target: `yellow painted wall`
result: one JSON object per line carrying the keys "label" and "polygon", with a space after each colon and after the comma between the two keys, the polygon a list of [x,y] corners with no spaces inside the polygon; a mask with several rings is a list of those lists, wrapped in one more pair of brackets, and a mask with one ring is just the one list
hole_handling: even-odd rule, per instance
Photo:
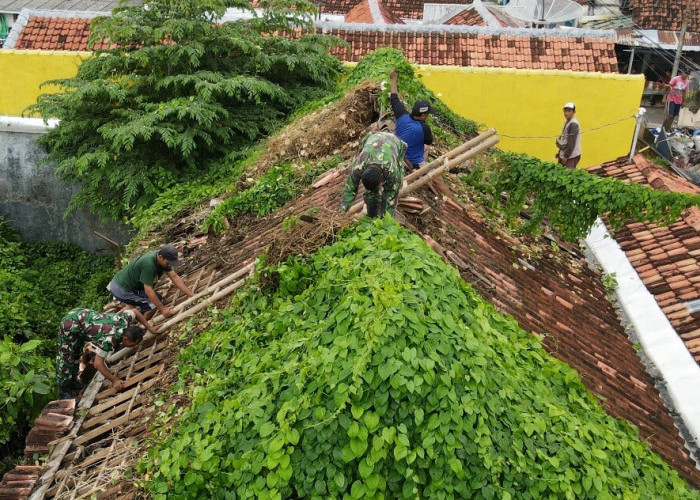
{"label": "yellow painted wall", "polygon": [[423,81],[447,106],[460,115],[497,130],[501,140],[498,146],[502,150],[526,153],[544,160],[553,160],[556,149],[554,137],[539,138],[531,136],[558,136],[565,121],[562,110],[564,103],[572,101],[576,104],[576,114],[582,129],[582,157],[579,166],[586,167],[612,160],[629,153],[635,126],[634,114],[639,106],[644,85],[644,76],[576,72],[570,71],[525,70],[490,68],[463,68],[430,66],[419,68]]}
{"label": "yellow painted wall", "polygon": [[[565,102],[574,101],[577,107],[577,116],[583,129],[581,166],[590,166],[628,154],[634,130],[634,120],[632,116],[638,108],[644,84],[644,76],[557,71],[486,68],[463,68],[426,66],[419,69],[425,84],[456,113],[497,130],[501,139],[500,149],[526,153],[547,160],[553,159],[556,150],[553,137],[559,134],[564,121],[562,107]],[[17,116],[42,93],[53,92],[56,88],[38,86],[45,80],[74,76],[81,62],[90,56],[88,52],[0,50],[0,65],[3,75],[0,81],[0,115]]]}
{"label": "yellow painted wall", "polygon": [[24,109],[35,102],[38,95],[42,93],[51,93],[57,90],[55,86],[46,86],[40,89],[40,84],[47,80],[71,77],[75,76],[79,67],[83,60],[90,56],[90,52],[52,51],[26,50],[0,50],[0,68],[2,68],[2,78],[0,78],[0,114],[11,116],[21,116]]}

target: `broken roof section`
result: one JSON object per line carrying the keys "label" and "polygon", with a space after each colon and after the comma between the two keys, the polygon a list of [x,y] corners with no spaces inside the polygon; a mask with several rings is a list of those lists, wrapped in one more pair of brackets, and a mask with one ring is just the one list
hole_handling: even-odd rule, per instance
{"label": "broken roof section", "polygon": [[[645,223],[630,223],[615,233],[615,238],[644,283],[696,361],[700,363],[700,317],[691,303],[700,299],[700,226],[700,209],[694,207],[672,224],[664,227]],[[590,173],[645,185],[656,189],[700,195],[700,189],[691,183],[637,155],[632,162],[621,160],[604,164],[589,169]]]}

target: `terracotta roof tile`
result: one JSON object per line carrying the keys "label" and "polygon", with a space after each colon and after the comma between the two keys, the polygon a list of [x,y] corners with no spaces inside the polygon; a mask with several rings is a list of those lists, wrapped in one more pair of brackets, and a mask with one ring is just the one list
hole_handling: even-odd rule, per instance
{"label": "terracotta roof tile", "polygon": [[[616,233],[616,239],[645,284],[667,316],[672,325],[684,341],[695,338],[695,333],[700,327],[700,318],[696,319],[686,309],[685,302],[700,297],[700,267],[697,262],[697,251],[700,246],[699,227],[694,227],[700,220],[700,209],[694,207],[672,224],[664,227],[641,223],[629,224]],[[638,154],[631,163],[624,160],[617,163],[610,163],[591,168],[589,171],[598,175],[612,177],[622,180],[631,180],[651,187],[655,185],[665,190],[693,194],[700,194],[700,189],[682,178],[653,164]],[[691,352],[696,360],[700,363],[700,353]],[[695,347],[695,342],[692,346],[685,342],[688,347]]]}
{"label": "terracotta roof tile", "polygon": [[487,24],[479,12],[472,8],[473,9],[465,9],[443,23],[449,25],[483,26],[486,26]]}
{"label": "terracotta roof tile", "polygon": [[[84,51],[88,50],[88,41],[91,19],[87,18],[69,18],[32,16],[28,20],[26,25],[19,35],[15,48],[20,49],[63,50],[75,50]],[[104,42],[98,42],[94,48],[105,48],[109,45]]]}
{"label": "terracotta roof tile", "polygon": [[[413,31],[385,29],[368,29],[360,30],[332,27],[318,29],[326,34],[338,36],[348,42],[348,47],[336,47],[332,53],[344,61],[356,62],[366,55],[382,47],[392,47],[401,50],[411,62],[419,64],[488,67],[517,67],[525,69],[570,69],[576,71],[599,72],[617,72],[617,63],[615,57],[605,59],[600,56],[607,50],[614,54],[614,39],[599,40],[602,49],[596,49],[591,39],[582,37],[563,38],[553,36],[535,37],[498,33],[478,34],[462,32]],[[62,18],[48,18],[32,17],[19,36],[16,49],[69,50],[88,50],[87,43],[91,19],[72,20],[79,24],[79,28],[73,28]],[[356,6],[360,15],[367,4],[365,0]],[[52,36],[47,31],[49,25],[58,28]],[[105,48],[109,45],[105,41],[98,43],[97,48]],[[292,35],[297,37],[301,32],[297,30]],[[561,48],[566,46],[566,52]]]}
{"label": "terracotta roof tile", "polygon": [[345,15],[345,22],[350,23],[383,24],[405,24],[403,20],[386,7],[384,3],[378,0],[362,0]]}
{"label": "terracotta roof tile", "polygon": [[[645,29],[650,29],[680,31],[687,2],[687,0],[630,0],[633,22]],[[688,30],[696,33],[700,33],[700,4],[695,0],[690,1],[691,7]],[[667,35],[666,43],[676,44],[677,42],[673,34]]]}

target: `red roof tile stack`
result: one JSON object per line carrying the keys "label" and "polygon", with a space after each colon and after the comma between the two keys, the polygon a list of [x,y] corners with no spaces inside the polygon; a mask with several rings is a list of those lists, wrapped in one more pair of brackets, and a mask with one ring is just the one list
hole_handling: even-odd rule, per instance
{"label": "red roof tile stack", "polygon": [[[684,303],[700,298],[700,209],[693,207],[674,223],[666,227],[636,222],[628,224],[616,233],[615,237],[636,271],[696,360],[700,363],[700,317],[694,317],[688,311]],[[700,195],[700,189],[684,179],[653,164],[638,154],[633,162],[621,161],[606,163],[588,170],[595,174],[643,184],[656,189]]]}
{"label": "red roof tile stack", "polygon": [[[687,0],[631,0],[633,21],[643,29],[654,29],[663,30],[680,31],[687,3]],[[689,25],[688,30],[692,32],[700,33],[700,4],[695,0],[690,0],[691,9],[689,17]]]}
{"label": "red roof tile stack", "polygon": [[449,25],[483,26],[487,25],[480,13],[473,9],[465,9],[443,23]]}
{"label": "red roof tile stack", "polygon": [[345,15],[345,22],[350,23],[358,23],[377,24],[381,23],[390,24],[405,24],[402,19],[385,6],[383,2],[376,0],[379,9],[379,13],[381,16],[381,20],[377,20],[373,18],[370,5],[370,0],[362,0]]}
{"label": "red roof tile stack", "polygon": [[38,466],[17,466],[5,475],[0,483],[0,500],[16,500],[28,498],[31,491],[39,477],[42,467]]}
{"label": "red roof tile stack", "polygon": [[26,439],[24,454],[25,458],[31,458],[35,455],[44,455],[48,453],[49,449],[49,443],[65,435],[71,428],[73,421],[73,416],[75,409],[75,399],[62,400],[52,401],[45,406],[40,416],[35,419],[35,424]]}
{"label": "red roof tile stack", "polygon": [[[49,453],[49,443],[65,435],[70,429],[73,423],[73,415],[75,411],[75,399],[50,401],[44,408],[40,416],[35,419],[34,425],[26,439],[26,446],[24,452],[25,458],[31,459],[36,455],[42,456]],[[28,498],[43,468],[39,466],[20,465],[5,474],[0,485],[0,500],[16,500]]]}

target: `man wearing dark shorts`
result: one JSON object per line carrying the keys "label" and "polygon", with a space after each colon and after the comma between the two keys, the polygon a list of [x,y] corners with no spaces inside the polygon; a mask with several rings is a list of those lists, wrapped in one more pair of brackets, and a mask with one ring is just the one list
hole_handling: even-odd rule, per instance
{"label": "man wearing dark shorts", "polygon": [[177,249],[171,245],[165,245],[159,250],[147,253],[131,262],[117,273],[107,287],[116,299],[132,307],[138,307],[147,319],[151,319],[157,310],[167,317],[171,315],[172,311],[170,307],[165,307],[162,302],[163,296],[154,290],[154,285],[164,272],[165,272],[177,288],[189,297],[195,296],[193,292],[188,288],[179,276],[172,268],[180,264]]}

